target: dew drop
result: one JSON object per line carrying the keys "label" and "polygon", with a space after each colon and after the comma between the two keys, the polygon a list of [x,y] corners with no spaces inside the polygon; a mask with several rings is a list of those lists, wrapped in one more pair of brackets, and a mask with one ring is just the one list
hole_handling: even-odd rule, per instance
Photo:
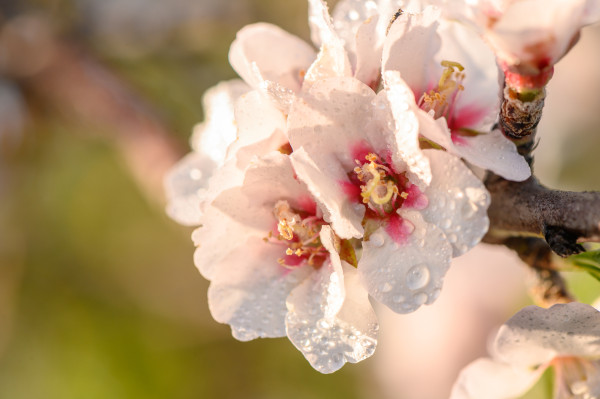
{"label": "dew drop", "polygon": [[413,297],[413,302],[417,305],[422,305],[427,301],[428,297],[425,293],[422,292],[417,294]]}
{"label": "dew drop", "polygon": [[456,234],[452,233],[447,236],[449,242],[454,244],[455,243],[457,242],[458,238]]}
{"label": "dew drop", "polygon": [[189,173],[192,180],[200,180],[202,177],[202,172],[200,169],[196,168],[192,169],[191,169]]}
{"label": "dew drop", "polygon": [[385,282],[380,288],[380,291],[384,293],[390,292],[391,291],[393,287],[389,282]]}
{"label": "dew drop", "polygon": [[400,303],[404,301],[405,299],[405,297],[401,295],[396,295],[391,299],[396,303]]}
{"label": "dew drop", "polygon": [[428,268],[425,264],[421,264],[413,267],[408,271],[406,279],[406,283],[408,287],[412,290],[416,290],[422,288],[428,284],[430,277],[430,272]]}
{"label": "dew drop", "polygon": [[451,219],[448,218],[443,220],[441,226],[443,229],[447,229],[451,227],[452,223]]}
{"label": "dew drop", "polygon": [[384,243],[384,238],[381,234],[377,233],[376,233],[372,235],[371,236],[369,240],[372,245],[376,247],[381,247]]}
{"label": "dew drop", "polygon": [[329,322],[325,319],[321,319],[317,322],[317,326],[322,329],[328,329],[330,326]]}

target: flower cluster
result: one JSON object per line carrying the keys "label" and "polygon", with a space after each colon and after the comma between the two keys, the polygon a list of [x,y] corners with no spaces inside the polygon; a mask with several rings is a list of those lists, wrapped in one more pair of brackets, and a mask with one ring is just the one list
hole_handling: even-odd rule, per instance
{"label": "flower cluster", "polygon": [[229,324],[237,340],[287,336],[317,370],[329,374],[349,362],[359,362],[372,354],[377,343],[377,322],[369,297],[400,313],[408,313],[437,300],[452,258],[461,255],[477,244],[488,229],[489,194],[472,169],[487,169],[507,179],[521,181],[531,176],[529,166],[517,152],[515,145],[495,129],[500,89],[494,54],[472,28],[445,18],[439,8],[429,7],[413,13],[400,11],[393,1],[341,1],[331,16],[323,0],[308,0],[312,45],[270,24],[260,23],[242,28],[229,50],[230,63],[244,81],[223,82],[205,94],[206,121],[194,131],[193,151],[166,178],[170,215],[183,224],[199,226],[192,235],[197,248],[193,259],[202,275],[211,281],[208,294],[210,311],[217,321]]}

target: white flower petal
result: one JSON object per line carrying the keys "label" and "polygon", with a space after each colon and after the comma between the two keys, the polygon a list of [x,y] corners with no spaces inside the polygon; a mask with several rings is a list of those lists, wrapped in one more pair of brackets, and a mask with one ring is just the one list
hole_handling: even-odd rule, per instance
{"label": "white flower petal", "polygon": [[299,91],[301,86],[301,77],[313,61],[316,55],[312,47],[299,38],[286,32],[277,26],[265,23],[257,23],[245,27],[240,30],[230,48],[229,59],[232,66],[239,75],[252,87],[258,89],[264,80],[269,80],[294,91]]}
{"label": "white flower petal", "polygon": [[222,191],[206,210],[202,219],[203,226],[193,232],[192,239],[198,247],[194,256],[196,266],[206,278],[212,278],[216,266],[235,246],[237,242],[244,242],[247,236],[251,235],[262,239],[278,224],[273,212],[275,203],[280,200],[286,200],[292,207],[314,213],[314,203],[305,185],[296,179],[288,156],[279,153],[273,152],[255,161],[245,174],[243,186]]}
{"label": "white flower petal", "polygon": [[494,361],[487,358],[480,358],[470,364],[462,370],[452,389],[450,399],[510,399],[520,397],[532,387],[543,372],[543,368],[539,368],[533,372],[528,369],[518,369],[504,363]]}
{"label": "white flower petal", "polygon": [[346,264],[342,264],[334,248],[333,234],[329,226],[323,226],[321,233],[322,244],[330,251],[330,262],[324,264],[300,285],[293,290],[287,300],[288,314],[286,320],[287,335],[291,341],[304,355],[314,368],[323,373],[330,373],[339,369],[347,362],[355,363],[369,357],[374,351],[376,345],[377,325],[375,315],[368,300],[367,292],[362,288],[358,280],[356,269]]}
{"label": "white flower petal", "polygon": [[236,79],[222,82],[207,90],[203,96],[203,107],[205,115],[205,121],[195,126],[191,140],[191,146],[197,152],[207,154],[211,159],[219,164],[224,161],[226,150],[229,144],[235,140],[237,131],[237,127],[234,116],[234,107],[238,98],[245,93],[251,90],[249,86],[241,80]]}
{"label": "white flower petal", "polygon": [[548,309],[531,306],[526,307],[517,313],[502,326],[498,333],[495,343],[495,350],[499,358],[508,363],[521,367],[530,367],[547,362],[557,356],[572,356],[588,358],[600,358],[600,313],[590,305],[574,302],[566,304],[557,304]]}
{"label": "white flower petal", "polygon": [[176,221],[181,224],[189,226],[199,225],[202,214],[201,207],[201,200],[205,194],[209,178],[216,167],[216,163],[207,156],[203,154],[192,152],[179,161],[168,173],[165,177],[164,184],[168,202],[166,210],[168,215]]}
{"label": "white flower petal", "polygon": [[408,170],[409,174],[409,178],[414,177],[421,183],[420,186],[429,184],[431,180],[431,172],[428,160],[423,154],[420,149],[419,136],[419,122],[414,111],[419,111],[416,107],[413,95],[409,88],[401,78],[399,72],[389,71],[384,73],[384,83],[387,96],[394,119],[394,125],[393,129],[395,142],[393,148],[396,148],[393,154],[393,160],[396,165],[402,165],[401,169]]}
{"label": "white flower petal", "polygon": [[449,267],[452,254],[452,248],[441,230],[435,225],[425,222],[419,213],[415,211],[401,211],[400,216],[414,225],[414,231],[406,237],[405,242],[397,243],[382,227],[371,235],[369,241],[363,241],[363,252],[358,265],[358,270],[363,284],[367,289],[370,295],[397,313],[409,313],[414,311],[424,304],[432,304],[440,294],[444,276]]}
{"label": "white flower petal", "polygon": [[235,108],[235,119],[238,126],[238,132],[237,139],[230,145],[227,155],[229,159],[236,157],[236,165],[243,170],[254,156],[259,157],[277,149],[288,142],[285,134],[286,124],[286,117],[280,110],[276,108],[257,91],[253,91],[241,97],[237,102]]}
{"label": "white flower petal", "polygon": [[433,179],[424,192],[429,202],[427,207],[422,212],[423,218],[428,222],[437,225],[444,233],[452,245],[454,257],[464,254],[478,243],[488,230],[489,222],[487,215],[487,209],[490,203],[490,196],[482,182],[466,167],[460,159],[440,150],[424,150],[425,155],[429,158]]}
{"label": "white flower petal", "polygon": [[332,180],[343,182],[347,179],[346,173],[339,163],[332,162],[325,171],[320,167],[305,149],[301,147],[293,152],[290,158],[298,176],[306,185],[323,211],[324,220],[332,224],[333,228],[340,237],[348,239],[353,237],[358,238],[362,237],[363,231],[361,223],[365,210],[363,205],[354,203],[344,190],[341,184],[331,184]]}
{"label": "white flower petal", "polygon": [[489,133],[470,137],[466,136],[460,137],[454,143],[450,151],[479,167],[490,170],[506,179],[514,181],[523,181],[531,176],[531,170],[524,157],[518,154],[515,144],[504,136],[499,130],[495,130]]}
{"label": "white flower petal", "polygon": [[316,81],[334,77],[348,77],[352,76],[351,68],[345,52],[341,46],[331,46],[326,43],[323,44],[315,62],[311,66],[307,72],[304,81],[303,90],[308,90]]}
{"label": "white flower petal", "polygon": [[481,168],[489,170],[509,180],[518,181],[526,180],[531,174],[531,170],[524,157],[518,154],[515,144],[508,139],[498,130],[475,136],[457,136],[453,141],[445,119],[441,118],[435,120],[422,110],[418,110],[417,114],[420,126],[420,132],[423,136],[445,148],[448,152],[456,155]]}
{"label": "white flower petal", "polygon": [[277,263],[277,259],[284,255],[284,246],[272,243],[267,243],[256,237],[251,237],[244,245],[240,245],[225,258],[214,273],[208,292],[209,308],[215,320],[231,325],[233,335],[237,340],[245,341],[260,337],[278,337],[285,336],[285,318],[287,311],[285,301],[292,289],[302,281],[311,271],[311,267],[299,267],[292,270],[283,267]]}
{"label": "white flower petal", "polygon": [[355,78],[375,89],[379,81],[379,74],[381,69],[382,45],[381,38],[378,34],[377,30],[379,18],[376,15],[364,21],[359,27],[356,34],[355,45],[356,57]]}
{"label": "white flower petal", "polygon": [[414,93],[423,93],[430,89],[429,82],[437,82],[439,75],[436,76],[435,71],[425,67],[432,60],[439,49],[441,44],[440,38],[437,32],[440,16],[440,10],[428,7],[422,14],[410,14],[406,13],[393,22],[383,47],[382,64],[383,71],[400,71],[403,78]]}
{"label": "white flower petal", "polygon": [[464,90],[459,93],[453,107],[451,120],[447,123],[454,129],[461,128],[467,128],[479,131],[489,131],[497,119],[501,96],[501,88],[499,82],[499,72],[494,54],[489,47],[479,36],[477,32],[458,22],[443,19],[440,23],[439,32],[442,42],[440,49],[434,60],[431,60],[429,67],[435,70],[436,78],[432,83],[436,85],[442,73],[443,69],[441,62],[446,60],[460,63],[464,68],[465,77],[462,83]]}

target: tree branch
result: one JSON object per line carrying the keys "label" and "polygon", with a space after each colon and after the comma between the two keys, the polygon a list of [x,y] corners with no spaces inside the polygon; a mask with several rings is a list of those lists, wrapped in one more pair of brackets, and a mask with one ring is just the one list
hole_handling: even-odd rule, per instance
{"label": "tree branch", "polygon": [[600,241],[600,192],[573,192],[554,190],[542,186],[534,176],[523,182],[512,182],[490,173],[485,183],[492,196],[492,201],[488,213],[490,220],[490,236],[504,236],[533,235],[544,236],[551,249],[559,255],[564,257],[583,251],[583,247],[577,243],[587,241]]}

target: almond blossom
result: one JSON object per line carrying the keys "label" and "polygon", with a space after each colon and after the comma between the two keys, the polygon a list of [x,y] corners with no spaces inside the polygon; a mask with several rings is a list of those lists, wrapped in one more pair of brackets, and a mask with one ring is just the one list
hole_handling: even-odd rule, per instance
{"label": "almond blossom", "polygon": [[203,276],[211,281],[208,296],[210,310],[215,320],[230,325],[235,338],[245,341],[260,337],[278,337],[287,336],[317,370],[327,374],[336,370],[347,362],[357,362],[371,355],[376,346],[377,323],[366,292],[359,282],[356,269],[339,257],[347,247],[327,225],[305,185],[296,179],[288,156],[275,152],[254,161],[247,171],[242,185],[223,191],[207,208],[203,216],[203,226],[194,231],[193,238],[198,247],[195,254],[195,262]]}
{"label": "almond blossom", "polygon": [[580,28],[600,20],[600,2],[596,0],[575,0],[571,1],[555,0],[450,0],[445,2],[449,13],[474,25],[494,50],[501,66],[507,73],[507,79],[512,87],[535,88],[543,87],[552,75],[553,65],[563,57],[578,40]]}
{"label": "almond blossom", "polygon": [[481,358],[468,365],[461,373],[452,391],[451,399],[473,399],[477,398],[500,399],[518,398],[530,389],[548,367],[554,367],[555,383],[554,399],[591,399],[600,397],[600,312],[590,305],[574,302],[566,304],[557,304],[546,310],[535,306],[528,306],[517,313],[501,327],[494,341],[492,358]]}
{"label": "almond blossom", "polygon": [[260,156],[278,148],[287,143],[285,135],[285,116],[257,91],[251,91],[249,86],[238,79],[221,83],[207,91],[204,100],[207,117],[205,121],[195,127],[191,142],[193,151],[182,159],[165,178],[165,185],[168,199],[167,212],[173,219],[182,224],[191,226],[200,225],[204,207],[222,191],[242,183],[244,172],[253,157]]}
{"label": "almond blossom", "polygon": [[424,304],[430,304],[438,297],[451,257],[460,255],[479,242],[488,227],[487,211],[489,196],[483,185],[459,159],[439,150],[419,150],[419,124],[409,105],[410,91],[397,74],[389,72],[385,75],[384,84],[385,90],[377,94],[362,82],[352,78],[331,78],[316,82],[304,96],[294,103],[288,118],[288,135],[294,152],[290,156],[298,177],[305,182],[324,212],[324,220],[330,222],[337,235],[344,239],[362,238],[362,254],[357,266],[363,283],[373,297],[399,313],[412,312]]}
{"label": "almond blossom", "polygon": [[428,7],[421,13],[413,14],[405,13],[396,20],[391,27],[383,51],[383,70],[399,71],[413,92],[419,109],[417,113],[420,123],[430,125],[421,132],[426,138],[479,167],[490,170],[510,180],[521,181],[527,179],[531,174],[530,168],[522,156],[517,153],[516,146],[497,129],[493,130],[498,114],[500,99],[499,72],[492,52],[473,30],[461,23],[443,18],[439,9]]}

